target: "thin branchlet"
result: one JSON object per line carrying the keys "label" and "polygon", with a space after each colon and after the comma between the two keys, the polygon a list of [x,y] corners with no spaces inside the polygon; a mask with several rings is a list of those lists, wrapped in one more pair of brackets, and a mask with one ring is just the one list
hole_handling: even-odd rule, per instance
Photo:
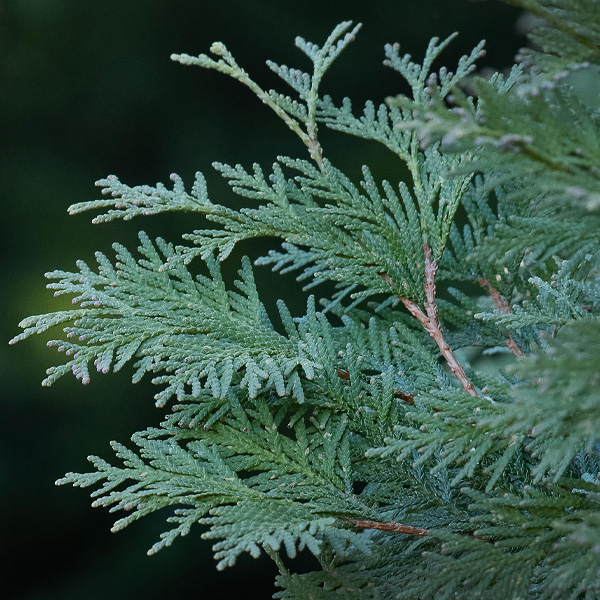
{"label": "thin branchlet", "polygon": [[[469,379],[460,363],[444,338],[442,326],[439,321],[436,300],[435,276],[438,268],[436,261],[432,259],[431,250],[426,243],[423,248],[424,254],[424,268],[425,280],[424,284],[425,298],[425,311],[416,302],[399,294],[398,298],[407,309],[419,322],[436,343],[449,368],[459,381],[465,391],[472,396],[478,395],[474,385]],[[393,287],[397,287],[387,273],[380,273],[381,277]]]}
{"label": "thin branchlet", "polygon": [[428,535],[427,529],[405,525],[392,521],[384,523],[366,520],[348,519],[349,522],[354,526],[361,529],[372,529],[389,532],[400,533],[413,536],[424,536]]}
{"label": "thin branchlet", "polygon": [[[479,283],[482,287],[487,288],[491,298],[497,308],[505,314],[511,314],[510,305],[502,296],[491,284],[486,278],[480,278]],[[506,345],[515,356],[523,356],[524,352],[520,348],[511,335],[505,341]]]}

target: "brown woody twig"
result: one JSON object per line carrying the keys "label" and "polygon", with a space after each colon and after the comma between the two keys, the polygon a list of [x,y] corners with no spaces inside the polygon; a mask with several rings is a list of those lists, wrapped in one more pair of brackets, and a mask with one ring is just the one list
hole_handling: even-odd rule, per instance
{"label": "brown woody twig", "polygon": [[393,521],[386,523],[348,518],[348,521],[358,528],[365,529],[374,529],[391,532],[402,533],[417,536],[426,536],[428,533],[426,529],[412,526],[408,526],[397,523]]}
{"label": "brown woody twig", "polygon": [[[479,279],[479,283],[482,287],[486,287],[494,304],[498,309],[506,314],[511,312],[509,304],[495,288],[491,284],[486,278]],[[506,346],[510,349],[513,354],[517,356],[523,356],[524,352],[519,347],[513,338],[510,336],[505,341]]]}
{"label": "brown woody twig", "polygon": [[[453,372],[466,392],[473,396],[479,396],[474,386],[467,376],[463,368],[444,338],[442,328],[439,322],[437,306],[435,302],[436,289],[435,284],[435,277],[438,266],[435,260],[431,260],[431,248],[426,243],[424,247],[425,269],[425,282],[424,287],[426,299],[425,306],[425,311],[413,301],[405,297],[399,296],[398,297],[411,314],[418,320],[434,340],[452,372]],[[393,282],[387,273],[380,273],[381,277],[392,286]]]}
{"label": "brown woody twig", "polygon": [[[361,520],[348,518],[348,521],[358,528],[367,529],[373,529],[410,535],[423,537],[429,534],[428,530],[423,528],[413,526],[409,526],[397,523],[393,521],[385,523],[367,520]],[[458,532],[459,534],[472,539],[476,539],[487,543],[494,544],[493,540],[470,533],[462,532]]]}

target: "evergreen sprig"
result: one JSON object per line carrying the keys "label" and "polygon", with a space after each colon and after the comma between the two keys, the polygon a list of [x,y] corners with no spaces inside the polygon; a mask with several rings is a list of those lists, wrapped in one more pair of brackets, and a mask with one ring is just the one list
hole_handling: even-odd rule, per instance
{"label": "evergreen sprig", "polygon": [[[412,94],[367,103],[357,117],[348,98],[338,103],[320,92],[322,77],[359,31],[350,21],[339,24],[321,47],[298,37],[296,44],[314,64],[311,73],[269,61],[268,65],[294,91],[294,97],[259,87],[220,41],[211,47],[212,56],[173,55],[178,62],[217,70],[245,84],[294,131],[308,150],[310,160],[279,157],[269,173],[259,166],[213,165],[248,206],[236,210],[211,200],[200,172],[189,192],[175,174],[172,186],[128,186],[112,175],[98,182],[104,198],[70,206],[71,214],[94,209],[96,223],[183,210],[198,218],[198,226],[178,246],[141,234],[137,256],[117,243],[114,260],[98,252],[96,268],[79,261],[75,272],[49,272],[56,295],[70,294],[77,308],[26,318],[14,342],[61,325],[66,338],[49,342],[68,355],[67,362],[49,370],[46,385],[70,371],[87,384],[90,363],[103,373],[133,363],[135,382],[148,372],[160,387],[156,404],[170,407],[161,426],[133,434],[131,448],[113,441],[116,464],[91,456],[92,472],[68,474],[58,482],[93,488],[94,505],[119,513],[115,531],[150,513],[165,509],[170,527],[150,550],[152,554],[196,528],[213,541],[218,568],[233,566],[241,553],[268,555],[279,568],[277,599],[324,599],[592,599],[599,596],[600,376],[597,358],[600,320],[600,118],[597,107],[579,95],[572,81],[581,71],[598,85],[600,14],[592,0],[510,0],[545,20],[508,76],[473,77],[482,44],[460,60],[455,72],[432,65],[453,38],[431,41],[421,65],[388,44],[385,63],[406,79]],[[282,243],[255,262],[279,272],[294,272],[306,288],[331,290],[331,297],[309,298],[305,315],[293,317],[281,300],[274,316],[262,305],[248,258],[243,258],[236,282],[226,285],[219,267],[244,240],[271,237]],[[379,180],[366,165],[360,181],[326,158],[317,133],[320,126],[383,144],[406,166],[407,181]],[[321,569],[293,574],[287,560],[306,550],[316,557]]]}
{"label": "evergreen sprig", "polygon": [[154,378],[154,382],[167,385],[156,397],[157,405],[162,406],[172,396],[183,397],[197,394],[201,388],[209,388],[216,399],[224,397],[233,381],[247,389],[252,398],[264,387],[275,389],[280,396],[291,392],[301,399],[302,393],[297,369],[302,369],[305,378],[311,378],[317,365],[310,357],[299,338],[290,339],[276,332],[259,300],[249,261],[245,259],[235,286],[237,291],[227,290],[216,261],[206,260],[209,276],[193,277],[183,264],[166,270],[162,267],[167,258],[174,255],[174,247],[160,239],[155,244],[141,231],[138,261],[124,246],[115,243],[116,261],[114,265],[103,253],[97,253],[98,272],[93,271],[83,260],[78,263],[79,272],[53,271],[46,276],[59,281],[48,285],[57,295],[74,294],[73,301],[82,308],[26,318],[21,324],[25,331],[14,342],[64,323],[67,340],[52,340],[47,343],[71,358],[65,364],[49,369],[43,385],[50,385],[70,370],[84,383],[89,383],[89,362],[100,372],[118,371],[130,360],[136,359],[134,381],[140,380],[145,373],[165,373]]}

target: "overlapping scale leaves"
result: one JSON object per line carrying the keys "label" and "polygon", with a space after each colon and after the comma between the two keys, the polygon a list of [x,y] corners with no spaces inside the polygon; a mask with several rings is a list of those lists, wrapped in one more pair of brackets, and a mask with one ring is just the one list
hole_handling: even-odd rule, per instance
{"label": "overlapping scale leaves", "polygon": [[148,552],[152,554],[169,545],[180,535],[186,535],[194,524],[208,526],[204,538],[219,540],[214,547],[219,569],[233,565],[240,553],[247,552],[256,558],[262,550],[275,553],[284,548],[290,558],[305,548],[318,556],[324,541],[343,552],[348,547],[369,554],[369,540],[350,527],[347,518],[367,513],[375,517],[373,509],[352,495],[347,482],[350,467],[349,446],[340,439],[349,435],[347,418],[329,412],[307,423],[302,419],[292,419],[284,432],[280,430],[290,416],[287,411],[274,408],[261,396],[245,401],[244,407],[232,393],[228,398],[229,412],[212,425],[183,428],[168,418],[160,429],[150,429],[132,437],[137,450],[131,450],[121,444],[113,443],[113,449],[123,466],[114,466],[99,457],[89,457],[96,470],[85,474],[69,473],[57,483],[84,487],[101,485],[92,494],[95,506],[110,507],[111,512],[123,511],[127,514],[116,521],[113,530],[117,531],[147,514],[167,508],[176,509],[167,520],[173,525]]}
{"label": "overlapping scale leaves", "polygon": [[313,361],[306,346],[299,337],[286,337],[275,331],[259,299],[249,262],[245,259],[233,289],[227,290],[217,263],[209,258],[206,262],[209,274],[194,277],[183,264],[164,270],[164,262],[175,253],[173,247],[159,239],[154,243],[142,232],[138,259],[121,245],[115,244],[116,260],[114,264],[103,253],[97,253],[97,271],[82,261],[78,262],[79,272],[53,271],[46,276],[55,281],[48,286],[56,295],[71,294],[80,308],[30,317],[21,323],[24,331],[14,342],[63,323],[67,339],[47,342],[69,357],[66,363],[49,369],[44,384],[49,385],[70,371],[85,384],[90,380],[90,362],[100,372],[117,371],[130,361],[134,362],[136,382],[147,373],[154,376],[153,382],[165,386],[156,396],[157,404],[162,405],[172,397],[196,396],[206,387],[216,399],[224,397],[232,384],[246,388],[250,397],[255,397],[260,390],[271,389],[280,395],[292,394],[301,400],[302,394],[299,373],[309,380],[319,365]]}
{"label": "overlapping scale leaves", "polygon": [[[514,0],[546,21],[532,36],[539,47],[522,53],[523,65],[502,76],[468,82],[477,98],[461,88],[483,51],[482,43],[460,60],[455,72],[431,66],[453,38],[431,41],[421,66],[395,44],[386,46],[386,64],[407,80],[413,95],[366,103],[357,117],[350,102],[319,95],[322,76],[359,30],[349,22],[339,24],[321,47],[298,37],[296,44],[313,63],[312,73],[272,62],[267,64],[293,90],[295,97],[259,87],[220,42],[211,47],[212,56],[174,55],[175,60],[223,72],[250,88],[305,143],[312,161],[279,157],[269,174],[259,166],[213,165],[249,205],[237,211],[209,200],[201,173],[188,193],[180,177],[172,176],[173,186],[128,186],[112,176],[98,182],[106,198],[71,206],[71,213],[98,209],[97,222],[184,210],[207,218],[215,227],[193,230],[178,247],[142,234],[137,256],[115,244],[116,261],[99,252],[95,268],[79,261],[78,271],[49,273],[56,295],[73,295],[74,309],[24,319],[18,340],[62,325],[68,339],[49,342],[68,355],[66,363],[48,370],[47,385],[69,371],[87,384],[90,364],[103,373],[133,363],[135,382],[147,372],[160,387],[157,404],[176,399],[162,426],[133,435],[131,447],[113,442],[118,465],[92,456],[92,473],[70,473],[58,482],[93,487],[94,504],[120,514],[114,530],[162,509],[171,525],[149,552],[154,553],[196,527],[213,542],[219,569],[231,566],[242,553],[270,555],[279,568],[277,597],[286,599],[489,598],[594,600],[599,595],[600,380],[598,357],[600,294],[598,109],[578,97],[569,81],[581,71],[597,79],[598,47],[598,12],[589,0]],[[293,271],[308,289],[328,280],[336,286],[331,298],[309,299],[306,314],[295,319],[280,301],[275,326],[260,301],[248,259],[244,259],[236,282],[227,286],[218,266],[240,242],[257,237],[277,238],[282,245],[256,261],[281,272]],[[322,126],[381,143],[406,165],[407,182],[379,180],[364,166],[360,184],[324,158],[317,127]],[[285,560],[307,550],[319,559],[320,571],[290,574]],[[459,389],[453,376],[459,359],[473,388]],[[456,350],[457,362],[441,362],[447,347]]]}
{"label": "overlapping scale leaves", "polygon": [[155,186],[144,185],[131,187],[123,183],[114,174],[96,182],[96,186],[102,189],[102,194],[109,197],[104,199],[78,203],[69,207],[69,214],[73,215],[89,210],[102,210],[109,207],[108,212],[98,215],[93,219],[93,223],[102,223],[117,219],[129,220],[137,216],[146,216],[169,212],[183,211],[188,212],[203,212],[203,208],[209,203],[204,176],[198,172],[190,193],[186,192],[182,179],[177,174],[172,174],[173,188],[169,189],[164,184],[159,183]]}

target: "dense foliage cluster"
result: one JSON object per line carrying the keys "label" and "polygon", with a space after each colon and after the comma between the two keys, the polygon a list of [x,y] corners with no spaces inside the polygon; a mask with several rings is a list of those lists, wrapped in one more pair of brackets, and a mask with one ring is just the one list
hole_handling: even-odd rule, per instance
{"label": "dense foliage cluster", "polygon": [[[259,87],[220,42],[212,45],[210,56],[173,55],[175,61],[220,71],[248,86],[307,146],[309,159],[282,157],[271,168],[213,165],[249,206],[236,210],[210,200],[202,173],[188,190],[175,174],[172,186],[128,186],[112,176],[98,182],[105,198],[72,206],[70,212],[97,210],[96,223],[179,210],[212,224],[185,235],[185,246],[141,234],[137,254],[116,243],[114,259],[98,252],[96,267],[80,261],[77,272],[49,272],[56,295],[70,294],[78,308],[24,319],[18,340],[62,324],[67,339],[51,341],[69,360],[48,370],[47,385],[69,371],[87,384],[90,364],[103,373],[134,363],[134,382],[149,374],[160,388],[155,403],[171,407],[162,426],[134,434],[130,447],[114,442],[115,463],[91,456],[92,472],[67,474],[59,483],[95,487],[93,504],[120,513],[115,531],[158,509],[170,509],[169,528],[149,552],[156,552],[196,526],[210,540],[220,569],[233,565],[240,553],[268,554],[279,567],[277,599],[600,598],[600,245],[600,112],[577,92],[582,76],[600,89],[600,5],[593,0],[513,0],[539,18],[528,47],[508,76],[473,77],[482,43],[452,71],[432,65],[452,39],[431,41],[421,65],[394,45],[385,46],[386,63],[408,82],[412,94],[357,108],[318,93],[323,75],[360,29],[341,22],[321,47],[298,37],[296,44],[314,64],[310,73],[269,62],[269,66],[293,91],[293,96]],[[309,300],[305,315],[295,318],[281,301],[276,314],[268,314],[258,295],[250,261],[244,258],[234,285],[225,283],[219,267],[238,243],[257,237],[279,238],[281,245],[255,262],[279,272],[295,271],[308,288],[333,291]],[[317,132],[321,126],[384,144],[407,168],[408,181],[378,181],[365,165],[359,184],[325,158]],[[285,560],[306,549],[319,559],[320,571],[291,573]],[[205,265],[200,276],[189,272],[191,261]]]}

